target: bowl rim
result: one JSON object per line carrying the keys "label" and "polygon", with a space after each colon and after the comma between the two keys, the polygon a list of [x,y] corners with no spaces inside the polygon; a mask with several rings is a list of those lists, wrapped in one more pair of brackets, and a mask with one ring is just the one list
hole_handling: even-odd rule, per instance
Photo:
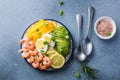
{"label": "bowl rim", "polygon": [[[106,16],[101,16],[103,17],[98,18],[95,23],[94,26],[94,30],[97,36],[100,38],[105,40],[110,39],[115,35],[117,29],[115,21],[110,17]],[[112,25],[113,27],[113,31],[111,36],[105,37],[101,36],[97,31],[96,29],[99,21],[104,20],[105,20],[105,19],[109,21]]]}
{"label": "bowl rim", "polygon": [[[54,19],[43,19],[46,20],[55,21],[56,22],[63,26],[68,32],[70,36],[71,45],[69,54],[68,55],[65,62],[64,66],[62,68],[58,68],[61,69],[64,67],[65,67],[66,63],[67,65],[69,61],[73,54],[74,44],[73,43],[73,39],[71,34],[68,28],[61,22]],[[24,31],[21,38],[22,40],[27,30],[34,24],[40,20],[40,19],[36,21],[29,25]],[[43,71],[49,71],[58,70],[58,69],[54,69],[42,70],[38,69],[38,70]],[[20,49],[22,49],[22,44],[20,44]],[[33,66],[29,63],[28,63],[26,59],[25,59],[28,64],[32,66],[31,67]]]}

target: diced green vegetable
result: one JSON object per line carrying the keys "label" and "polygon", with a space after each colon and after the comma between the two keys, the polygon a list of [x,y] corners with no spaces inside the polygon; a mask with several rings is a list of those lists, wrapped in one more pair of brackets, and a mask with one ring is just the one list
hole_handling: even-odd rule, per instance
{"label": "diced green vegetable", "polygon": [[60,1],[59,4],[61,6],[64,4],[63,1]]}
{"label": "diced green vegetable", "polygon": [[111,32],[109,32],[108,31],[107,36],[111,36]]}
{"label": "diced green vegetable", "polygon": [[46,41],[43,42],[44,46],[45,45],[49,43]]}
{"label": "diced green vegetable", "polygon": [[64,11],[63,10],[59,10],[58,12],[61,17],[64,13]]}
{"label": "diced green vegetable", "polygon": [[43,25],[48,26],[48,22],[44,22],[46,23]]}
{"label": "diced green vegetable", "polygon": [[75,77],[76,75],[76,78],[81,78],[81,77],[80,73],[76,73]]}
{"label": "diced green vegetable", "polygon": [[38,31],[38,35],[41,35],[40,31],[39,33]]}
{"label": "diced green vegetable", "polygon": [[47,56],[49,56],[49,54],[44,54]]}
{"label": "diced green vegetable", "polygon": [[40,50],[41,53],[44,53],[44,50]]}
{"label": "diced green vegetable", "polygon": [[35,61],[37,58],[37,56],[34,56]]}
{"label": "diced green vegetable", "polygon": [[55,41],[55,37],[52,37],[51,40],[54,41]]}
{"label": "diced green vegetable", "polygon": [[67,35],[64,37],[67,39],[69,39],[69,36]]}

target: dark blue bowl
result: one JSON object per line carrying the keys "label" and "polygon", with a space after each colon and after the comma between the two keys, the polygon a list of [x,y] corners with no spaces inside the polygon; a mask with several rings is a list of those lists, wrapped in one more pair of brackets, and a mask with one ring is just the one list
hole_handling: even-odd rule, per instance
{"label": "dark blue bowl", "polygon": [[[65,67],[65,64],[66,66],[69,61],[72,55],[74,47],[73,46],[73,40],[70,32],[65,25],[58,21],[53,19],[43,19],[46,20],[54,21],[60,24],[65,27],[67,31],[68,31],[70,36],[71,46],[68,56],[67,55],[66,61],[63,67]],[[31,24],[31,25],[27,27],[22,36],[21,38],[22,40],[26,32],[31,26],[37,22],[39,21],[37,21]],[[51,68],[49,68],[46,70],[43,71],[50,71],[57,70],[59,69],[54,69],[50,67]],[[20,49],[22,49],[22,45],[20,45]],[[30,63],[28,63],[26,59],[25,59],[27,63],[31,65],[32,66]],[[61,69],[61,68],[60,67],[60,69]],[[39,70],[39,69],[38,68],[38,70]]]}

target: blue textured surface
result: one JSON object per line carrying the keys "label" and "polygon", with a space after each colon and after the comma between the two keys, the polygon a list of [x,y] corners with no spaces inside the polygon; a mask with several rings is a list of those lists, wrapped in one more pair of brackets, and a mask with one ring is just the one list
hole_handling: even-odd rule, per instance
{"label": "blue textured surface", "polygon": [[[73,37],[75,45],[76,47],[77,41],[77,28],[76,21],[75,17],[76,13],[80,13],[83,15],[84,19],[83,27],[84,27],[83,31],[85,36],[87,25],[87,7],[90,5],[94,6],[96,10],[94,21],[98,18],[102,16],[108,16],[113,18],[117,24],[117,32],[115,36],[110,40],[102,40],[97,37],[94,32],[93,28],[92,26],[91,35],[91,39],[93,42],[94,46],[93,53],[92,51],[93,56],[90,59],[89,65],[94,67],[100,71],[96,80],[120,80],[120,44],[119,46],[120,40],[120,33],[119,35],[120,27],[120,17],[119,19],[120,13],[120,0],[64,0],[64,5],[60,7],[57,3],[61,0],[9,0],[0,0],[0,80],[77,80],[74,73],[72,72],[78,72],[78,71],[80,67],[80,63],[75,60],[72,61],[73,64],[71,64],[67,65],[64,69],[52,72],[45,72],[34,69],[25,62],[17,52],[18,48],[19,50],[19,45],[17,44],[21,37],[25,29],[33,22],[42,18],[48,18],[55,19],[65,24],[70,31]],[[63,16],[59,16],[58,13],[59,9],[63,9],[65,14]],[[83,78],[83,76],[81,80],[85,80]]]}

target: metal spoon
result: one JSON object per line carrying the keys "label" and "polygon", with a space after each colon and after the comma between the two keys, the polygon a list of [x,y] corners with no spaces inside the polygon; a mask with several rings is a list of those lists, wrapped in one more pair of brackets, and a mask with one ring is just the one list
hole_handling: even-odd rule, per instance
{"label": "metal spoon", "polygon": [[80,61],[84,61],[86,58],[86,56],[83,51],[82,46],[80,43],[81,42],[80,38],[80,34],[82,21],[82,15],[81,14],[77,14],[76,17],[78,29],[78,42],[79,42],[76,49],[74,51],[74,56]]}
{"label": "metal spoon", "polygon": [[85,38],[82,42],[83,48],[84,51],[87,56],[91,54],[93,47],[93,45],[88,36],[89,36],[89,32],[90,32],[91,25],[93,18],[94,12],[94,8],[91,6],[89,6],[88,9],[88,29],[87,34]]}

